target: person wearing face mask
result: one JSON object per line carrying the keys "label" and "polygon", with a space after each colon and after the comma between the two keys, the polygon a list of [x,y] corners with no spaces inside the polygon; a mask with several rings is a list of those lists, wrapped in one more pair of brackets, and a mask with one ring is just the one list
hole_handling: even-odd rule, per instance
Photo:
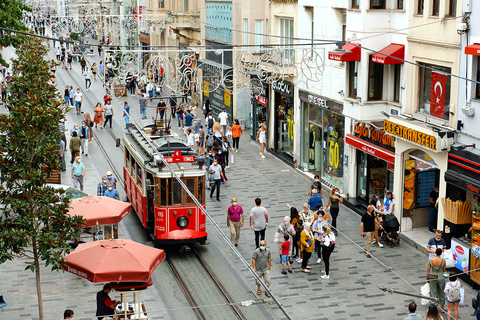
{"label": "person wearing face mask", "polygon": [[73,163],[72,167],[71,176],[73,181],[73,185],[76,190],[77,187],[79,183],[80,185],[80,191],[83,191],[83,180],[85,173],[85,169],[84,164],[80,161],[80,157],[78,155],[75,159],[75,163]]}
{"label": "person wearing face mask", "polygon": [[90,138],[90,128],[87,126],[86,125],[85,121],[82,121],[82,126],[79,131],[80,132],[81,146],[82,154],[85,154],[85,156],[88,156],[88,141]]}
{"label": "person wearing face mask", "polygon": [[78,136],[76,131],[73,131],[72,134],[73,137],[70,139],[69,146],[71,154],[71,159],[70,163],[73,164],[75,159],[80,153],[81,141],[79,137]]}
{"label": "person wearing face mask", "polygon": [[102,178],[102,182],[99,183],[97,187],[97,196],[103,196],[105,195],[105,191],[108,189],[107,178],[108,177],[104,176]]}
{"label": "person wearing face mask", "polygon": [[318,260],[317,258],[317,263],[320,263],[322,259],[321,260],[322,254],[322,246],[323,248],[325,237],[324,239],[325,234],[322,228],[325,225],[327,225],[327,221],[324,218],[324,211],[319,211],[317,220],[313,223],[312,228],[314,234],[315,240],[315,251],[316,249]]}
{"label": "person wearing face mask", "polygon": [[111,171],[107,171],[106,175],[107,177],[107,184],[112,184],[115,189],[116,187],[116,183],[117,181],[115,177],[113,176]]}
{"label": "person wearing face mask", "polygon": [[[257,274],[259,278],[263,278],[263,280],[268,287],[270,287],[270,279],[271,259],[271,255],[270,250],[266,248],[266,244],[265,240],[262,240],[259,247],[255,250],[252,256],[252,268]],[[256,280],[257,288],[257,295],[261,295],[261,288],[260,283]],[[265,294],[268,298],[270,296],[267,291]]]}
{"label": "person wearing face mask", "polygon": [[301,250],[303,254],[302,263],[301,267],[303,272],[308,273],[310,273],[311,266],[308,266],[308,262],[311,256],[314,249],[314,242],[315,240],[311,230],[311,225],[308,221],[304,223],[304,228],[301,233],[300,238],[300,250]]}
{"label": "person wearing face mask", "polygon": [[330,194],[328,201],[325,207],[325,211],[327,210],[330,205],[330,214],[332,218],[332,224],[334,231],[333,231],[336,236],[337,234],[337,219],[339,212],[339,204],[343,204],[343,200],[339,193],[339,189],[337,187],[333,187]]}
{"label": "person wearing face mask", "polygon": [[329,273],[329,269],[330,264],[329,261],[330,256],[334,249],[335,243],[335,236],[331,231],[328,225],[323,225],[322,229],[324,233],[324,240],[322,252],[322,256],[324,261],[325,267],[325,272],[321,272],[325,274],[320,277],[323,279],[330,279]]}
{"label": "person wearing face mask", "polygon": [[[278,245],[279,249],[279,251],[282,246],[282,245],[285,241],[285,235],[286,235],[291,239],[293,240],[296,234],[295,229],[291,222],[290,216],[285,216],[283,222],[277,228],[274,240]],[[287,255],[289,251],[290,251],[292,242],[290,240]],[[280,254],[280,262],[282,259],[282,254]]]}
{"label": "person wearing face mask", "polygon": [[213,184],[211,184],[211,187],[210,198],[213,198],[213,193],[215,192],[215,188],[217,190],[216,195],[217,202],[218,201],[220,201],[220,188],[223,175],[222,169],[220,165],[218,164],[218,160],[214,157],[213,163],[209,168],[209,174],[213,176]]}
{"label": "person wearing face mask", "polygon": [[309,196],[309,200],[313,193],[313,190],[317,190],[317,194],[318,192],[320,194],[321,198],[323,198],[322,187],[320,180],[319,175],[315,175],[314,178],[314,180],[310,188]]}
{"label": "person wearing face mask", "polygon": [[240,237],[240,229],[244,224],[244,214],[243,209],[237,202],[237,198],[232,198],[232,205],[228,208],[227,217],[227,225],[230,229],[231,243],[236,247],[238,246],[238,242]]}
{"label": "person wearing face mask", "polygon": [[116,189],[114,189],[112,184],[110,183],[109,182],[107,189],[104,194],[105,196],[110,198],[113,199],[120,200],[119,193]]}

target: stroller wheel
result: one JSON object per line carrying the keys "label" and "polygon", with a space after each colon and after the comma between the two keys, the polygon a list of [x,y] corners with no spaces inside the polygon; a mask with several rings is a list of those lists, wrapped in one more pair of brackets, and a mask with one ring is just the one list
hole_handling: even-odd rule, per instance
{"label": "stroller wheel", "polygon": [[390,248],[393,248],[393,243],[390,242],[388,245]]}
{"label": "stroller wheel", "polygon": [[396,241],[394,245],[396,246],[394,247],[398,247],[400,243],[398,242],[400,241]]}

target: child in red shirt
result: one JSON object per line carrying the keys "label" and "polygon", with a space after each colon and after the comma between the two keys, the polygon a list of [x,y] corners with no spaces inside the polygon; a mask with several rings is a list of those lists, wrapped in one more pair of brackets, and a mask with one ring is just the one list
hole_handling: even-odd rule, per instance
{"label": "child in red shirt", "polygon": [[280,273],[284,274],[287,274],[287,270],[286,267],[288,264],[288,272],[292,274],[292,271],[289,259],[289,254],[290,246],[289,235],[285,233],[284,237],[285,241],[280,246],[279,250],[281,253],[281,261],[283,265],[283,269],[285,269]]}

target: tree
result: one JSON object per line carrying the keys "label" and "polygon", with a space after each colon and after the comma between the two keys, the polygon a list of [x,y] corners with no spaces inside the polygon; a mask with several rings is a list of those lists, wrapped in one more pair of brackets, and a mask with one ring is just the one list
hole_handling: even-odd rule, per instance
{"label": "tree", "polygon": [[72,251],[67,240],[73,240],[85,221],[79,216],[71,217],[67,215],[70,201],[62,191],[46,186],[46,182],[53,170],[60,170],[59,151],[60,134],[58,124],[64,112],[57,89],[48,83],[53,62],[43,60],[47,50],[38,38],[26,37],[22,46],[17,51],[18,59],[13,60],[14,68],[18,73],[12,76],[12,85],[8,88],[11,95],[8,105],[10,112],[0,116],[0,159],[2,185],[0,187],[0,208],[4,208],[0,215],[0,264],[18,257],[27,258],[25,270],[30,270],[36,274],[36,285],[40,320],[44,319],[40,278],[40,263],[44,262],[46,266],[51,266],[52,270],[61,270],[65,264],[64,255]]}
{"label": "tree", "polygon": [[[23,16],[23,11],[32,11],[31,8],[22,3],[18,1],[8,0],[0,0],[0,27],[2,28],[13,29],[19,31],[28,31],[28,28],[22,24]],[[0,30],[0,45],[3,47],[7,47],[12,46],[16,48],[20,45],[24,37],[18,34]],[[0,52],[0,64],[8,67],[8,63],[2,58],[2,56]]]}

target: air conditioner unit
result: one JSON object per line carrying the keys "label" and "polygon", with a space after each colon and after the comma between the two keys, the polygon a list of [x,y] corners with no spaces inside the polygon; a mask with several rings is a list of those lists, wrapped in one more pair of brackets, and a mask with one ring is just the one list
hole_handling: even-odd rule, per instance
{"label": "air conditioner unit", "polygon": [[461,107],[461,109],[464,115],[469,116],[469,117],[474,116],[475,110],[472,106],[463,106],[465,107]]}
{"label": "air conditioner unit", "polygon": [[457,23],[456,27],[457,31],[464,32],[462,31],[466,31],[468,27],[467,23]]}
{"label": "air conditioner unit", "polygon": [[472,11],[471,4],[471,0],[463,0],[463,14],[467,13],[471,13],[472,12],[471,9]]}

